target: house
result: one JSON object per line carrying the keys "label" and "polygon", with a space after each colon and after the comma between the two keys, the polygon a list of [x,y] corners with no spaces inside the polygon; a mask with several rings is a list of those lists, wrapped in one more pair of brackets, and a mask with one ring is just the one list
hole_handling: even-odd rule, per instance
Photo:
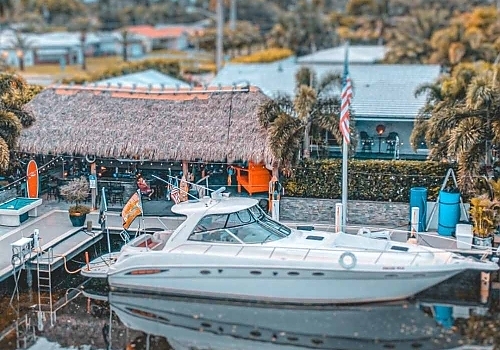
{"label": "house", "polygon": [[[23,59],[24,66],[31,66],[37,64],[44,64],[48,63],[64,65],[72,65],[81,64],[83,60],[83,55],[90,57],[108,55],[122,55],[122,47],[121,34],[118,32],[105,32],[87,33],[83,38],[81,32],[54,32],[39,34],[30,33],[20,34],[24,41],[27,47],[22,53],[17,47],[17,40],[15,32],[11,30],[5,30],[0,37],[0,53],[9,65],[19,67],[21,58]],[[129,58],[136,58],[143,57],[145,53],[145,49],[141,41],[137,36],[133,36],[128,39],[127,47]],[[85,42],[82,48],[82,38]]]}
{"label": "house", "polygon": [[[422,139],[421,148],[415,153],[410,144],[410,137],[418,111],[425,103],[425,96],[415,97],[414,92],[420,85],[435,81],[440,75],[440,65],[398,65],[374,64],[372,59],[366,64],[352,64],[349,68],[353,84],[354,96],[351,105],[359,138],[357,157],[364,158],[382,158],[425,159],[428,152]],[[295,74],[300,67],[305,66],[312,68],[320,77],[329,72],[343,73],[343,62],[327,64],[321,58],[318,52],[318,62],[309,59],[307,64],[299,63],[300,59],[293,58],[265,64],[226,64],[211,82],[211,86],[234,84],[244,82],[259,87],[267,96],[274,97],[280,94],[295,95]],[[326,135],[325,139],[330,155],[335,156],[340,155],[340,148],[332,138]],[[349,55],[350,60],[363,60],[354,55]],[[319,149],[317,145],[312,145],[313,152]],[[340,91],[335,92],[340,96]]]}
{"label": "house", "polygon": [[113,86],[130,88],[133,87],[149,87],[158,89],[159,88],[190,88],[190,84],[157,71],[153,69],[149,69],[141,72],[132,73],[95,82],[94,84],[101,86]]}
{"label": "house", "polygon": [[178,50],[186,50],[189,46],[189,36],[201,31],[203,28],[189,25],[161,25],[157,26],[145,25],[127,26],[128,31],[138,36],[143,38],[144,41],[149,42],[152,49],[155,50],[161,49]]}

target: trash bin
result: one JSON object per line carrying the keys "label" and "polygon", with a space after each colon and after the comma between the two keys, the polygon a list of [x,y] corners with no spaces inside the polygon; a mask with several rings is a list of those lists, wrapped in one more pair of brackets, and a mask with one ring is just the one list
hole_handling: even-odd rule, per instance
{"label": "trash bin", "polygon": [[419,213],[418,232],[424,232],[427,218],[427,189],[422,187],[415,187],[410,189],[410,204],[409,217],[409,221],[411,221],[411,212],[413,207],[419,207]]}
{"label": "trash bin", "polygon": [[438,234],[445,236],[450,236],[454,235],[456,230],[456,226],[459,222],[460,218],[460,194],[458,190],[454,190],[450,191],[442,190],[439,194],[439,203],[438,228],[437,230]]}
{"label": "trash bin", "polygon": [[449,306],[435,305],[434,308],[434,317],[437,323],[444,327],[444,328],[448,329],[452,327],[454,323],[453,314],[453,308]]}

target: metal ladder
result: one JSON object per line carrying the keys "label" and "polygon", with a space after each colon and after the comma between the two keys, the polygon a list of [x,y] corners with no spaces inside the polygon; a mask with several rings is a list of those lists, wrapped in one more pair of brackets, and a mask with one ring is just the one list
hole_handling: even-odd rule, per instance
{"label": "metal ladder", "polygon": [[38,327],[40,331],[42,331],[44,322],[46,319],[45,314],[49,313],[51,326],[55,325],[56,317],[55,313],[53,310],[51,271],[51,264],[53,260],[53,252],[52,248],[49,248],[44,257],[42,250],[37,253],[37,277],[38,299]]}
{"label": "metal ladder", "polygon": [[36,341],[36,332],[34,327],[31,322],[31,318],[27,314],[24,316],[24,320],[16,319],[16,345],[17,349],[27,349],[33,345]]}

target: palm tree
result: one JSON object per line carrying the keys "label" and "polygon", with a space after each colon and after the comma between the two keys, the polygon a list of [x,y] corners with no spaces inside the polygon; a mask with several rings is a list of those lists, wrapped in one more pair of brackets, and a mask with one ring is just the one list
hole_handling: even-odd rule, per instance
{"label": "palm tree", "polygon": [[119,40],[122,46],[122,58],[124,62],[128,62],[128,47],[129,45],[132,41],[132,36],[130,32],[126,29],[125,29],[120,32],[120,38]]}
{"label": "palm tree", "polygon": [[27,51],[31,49],[32,47],[32,40],[18,32],[15,32],[15,36],[14,37],[11,41],[10,43],[11,47],[15,50],[19,60],[19,67],[20,71],[24,71],[24,57]]}
{"label": "palm tree", "polygon": [[445,9],[438,9],[432,10],[424,9],[415,10],[409,15],[399,20],[394,28],[388,30],[387,41],[388,51],[385,58],[385,63],[426,63],[431,55],[433,50],[431,43],[431,38],[436,31],[447,25],[451,12]]}
{"label": "palm tree", "polygon": [[38,88],[34,90],[29,87],[24,79],[14,74],[2,73],[0,75],[0,169],[5,171],[8,167],[10,162],[10,152],[15,150],[22,129],[31,126],[34,121],[33,115],[23,109],[23,105],[29,101],[34,95],[42,89]]}
{"label": "palm tree", "polygon": [[424,136],[430,149],[429,158],[436,160],[444,159],[458,162],[459,172],[459,182],[464,193],[472,191],[475,177],[481,173],[481,164],[488,173],[491,162],[492,145],[500,145],[500,89],[497,82],[496,65],[488,65],[484,63],[479,65],[467,64],[460,64],[453,71],[451,75],[424,89],[432,91],[426,105],[422,110],[412,134],[413,147],[416,147],[414,141]]}
{"label": "palm tree", "polygon": [[318,135],[328,130],[339,143],[343,142],[339,126],[340,101],[338,95],[341,85],[341,75],[334,73],[329,73],[319,81],[314,72],[307,68],[301,68],[296,75],[297,84],[296,93],[293,98],[283,95],[265,102],[260,106],[258,112],[260,123],[268,131],[268,138],[274,155],[278,160],[280,168],[285,171],[289,171],[291,166],[298,160],[300,152],[305,159],[310,157],[310,136]]}

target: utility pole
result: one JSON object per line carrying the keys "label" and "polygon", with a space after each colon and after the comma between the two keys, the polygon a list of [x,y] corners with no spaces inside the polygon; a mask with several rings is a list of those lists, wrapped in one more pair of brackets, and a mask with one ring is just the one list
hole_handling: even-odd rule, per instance
{"label": "utility pole", "polygon": [[230,27],[231,31],[235,31],[236,29],[237,10],[237,6],[236,4],[237,0],[231,0],[230,5]]}
{"label": "utility pole", "polygon": [[216,11],[217,32],[216,35],[216,68],[218,73],[221,70],[223,61],[223,29],[224,25],[223,6],[222,0],[217,0]]}

